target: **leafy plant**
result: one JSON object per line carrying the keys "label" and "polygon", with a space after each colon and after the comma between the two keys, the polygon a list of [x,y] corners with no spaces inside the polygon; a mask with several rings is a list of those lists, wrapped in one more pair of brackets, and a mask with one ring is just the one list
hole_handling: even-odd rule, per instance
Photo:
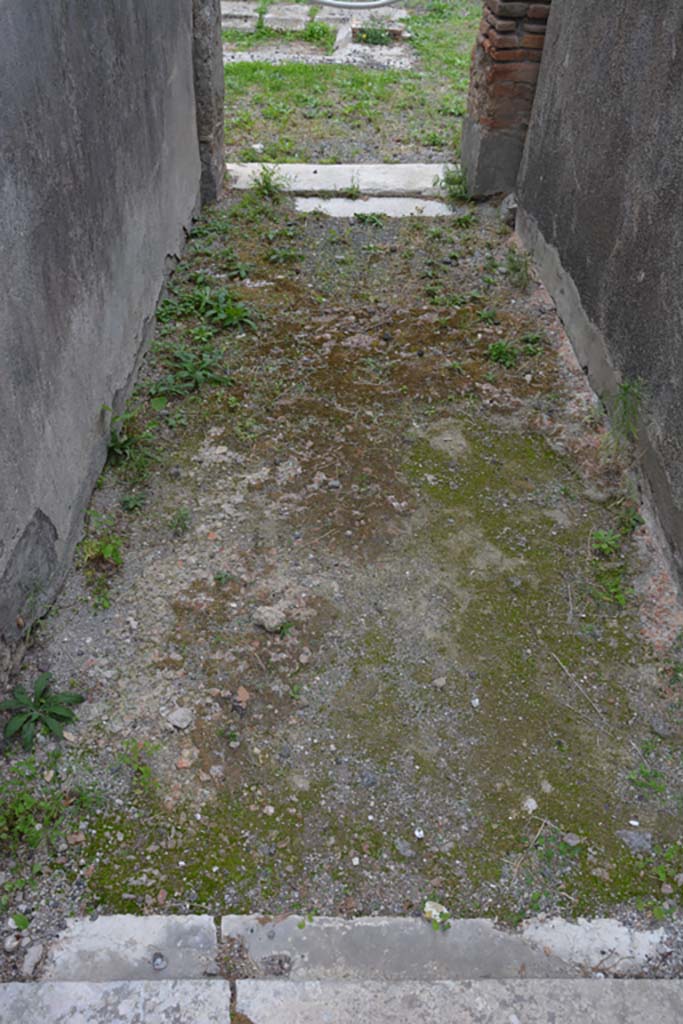
{"label": "leafy plant", "polygon": [[181,397],[202,389],[205,384],[230,385],[233,379],[221,372],[219,368],[223,361],[223,355],[219,349],[207,349],[195,350],[179,343],[166,347],[162,358],[169,372],[150,386],[150,395],[165,397],[172,396]]}
{"label": "leafy plant", "polygon": [[169,523],[170,529],[174,536],[180,536],[187,532],[189,528],[191,520],[191,512],[186,508],[180,508],[172,516]]}
{"label": "leafy plant", "polygon": [[540,333],[534,333],[530,332],[525,334],[520,337],[519,341],[522,346],[523,353],[527,356],[532,357],[536,357],[541,351],[546,340],[544,335]]}
{"label": "leafy plant", "polygon": [[120,503],[123,510],[129,513],[134,513],[140,511],[144,506],[146,502],[146,498],[144,494],[138,493],[130,493],[122,496]]}
{"label": "leafy plant", "polygon": [[197,284],[194,289],[164,300],[157,309],[157,320],[162,324],[194,316],[207,322],[211,325],[224,329],[240,326],[254,327],[253,315],[246,304],[236,299],[227,287],[213,288],[207,284]]}
{"label": "leafy plant", "polygon": [[514,368],[517,362],[518,356],[517,352],[513,344],[505,340],[501,340],[490,344],[487,353],[488,359],[493,362],[501,365],[508,369]]}
{"label": "leafy plant", "polygon": [[660,771],[641,764],[638,768],[628,773],[628,778],[630,782],[638,788],[657,793],[663,793],[666,789],[666,782],[664,774]]}
{"label": "leafy plant", "polygon": [[353,217],[358,223],[375,227],[382,227],[384,223],[384,218],[383,214],[373,213],[356,212]]}
{"label": "leafy plant", "polygon": [[511,283],[516,287],[523,291],[527,289],[531,280],[530,271],[530,264],[531,260],[530,255],[512,247],[507,250],[506,257],[506,273]]}
{"label": "leafy plant", "polygon": [[11,698],[0,703],[0,710],[11,712],[4,728],[4,736],[6,740],[16,736],[20,739],[25,750],[32,749],[38,729],[42,728],[47,733],[61,739],[65,725],[69,724],[75,720],[74,706],[83,702],[85,698],[81,695],[73,692],[52,692],[51,687],[53,678],[50,673],[44,672],[35,679],[32,694],[19,684],[13,689]]}
{"label": "leafy plant", "polygon": [[466,178],[462,169],[453,167],[447,168],[442,177],[435,180],[435,185],[440,187],[445,196],[448,203],[452,206],[456,206],[469,199],[469,191]]}
{"label": "leafy plant", "polygon": [[620,513],[618,523],[620,532],[625,536],[632,534],[638,527],[644,524],[644,520],[635,505],[628,504],[624,506]]}
{"label": "leafy plant", "polygon": [[[136,476],[143,477],[147,471],[151,462],[157,458],[154,442],[154,424],[143,425],[140,409],[129,409],[119,415],[113,415],[108,450],[108,463],[117,466],[122,465]],[[111,411],[109,406],[105,406],[106,411]]]}
{"label": "leafy plant", "polygon": [[496,311],[491,309],[486,309],[478,311],[477,315],[477,319],[481,322],[489,324],[494,324],[498,323],[498,315]]}
{"label": "leafy plant", "polygon": [[141,741],[131,738],[125,741],[123,750],[118,759],[120,763],[132,769],[133,777],[133,785],[135,789],[148,790],[152,788],[157,784],[153,774],[153,770],[149,759],[160,748],[148,741]]}
{"label": "leafy plant", "polygon": [[603,557],[608,558],[618,553],[621,547],[621,538],[620,534],[610,529],[605,530],[599,529],[594,531],[591,540],[591,545],[594,552]]}
{"label": "leafy plant", "polygon": [[378,21],[371,20],[360,28],[355,35],[356,40],[361,43],[368,45],[377,45],[386,46],[391,44],[392,40],[392,35],[390,29],[385,25]]}
{"label": "leafy plant", "polygon": [[625,443],[634,442],[637,436],[638,425],[644,394],[644,386],[640,378],[623,381],[619,386],[616,392],[607,402],[608,409],[610,413],[611,429],[615,439],[619,442]]}
{"label": "leafy plant", "polygon": [[123,562],[122,548],[123,538],[113,531],[114,523],[113,517],[100,514],[92,509],[88,514],[90,532],[81,542],[79,550],[79,559],[81,566],[96,563],[102,568],[119,567]]}
{"label": "leafy plant", "polygon": [[628,599],[633,594],[633,590],[624,585],[626,570],[624,565],[601,567],[596,576],[600,588],[597,596],[607,602],[616,604],[621,607],[625,607]]}
{"label": "leafy plant", "polygon": [[262,199],[266,199],[275,204],[279,204],[284,196],[286,185],[286,181],[282,173],[278,167],[263,164],[259,174],[252,186],[252,190],[255,195]]}

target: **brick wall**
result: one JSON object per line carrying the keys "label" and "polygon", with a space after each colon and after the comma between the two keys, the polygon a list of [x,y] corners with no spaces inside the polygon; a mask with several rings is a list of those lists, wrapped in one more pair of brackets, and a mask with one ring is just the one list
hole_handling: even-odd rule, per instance
{"label": "brick wall", "polygon": [[506,0],[487,0],[472,58],[468,113],[463,132],[463,165],[472,195],[486,195],[510,191],[514,188],[532,108],[543,49],[547,21],[550,13],[551,1],[541,3],[513,2]]}

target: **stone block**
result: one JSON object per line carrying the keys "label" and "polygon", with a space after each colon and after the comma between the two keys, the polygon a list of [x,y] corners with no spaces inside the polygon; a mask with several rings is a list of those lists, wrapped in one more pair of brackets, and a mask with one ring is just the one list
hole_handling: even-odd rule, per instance
{"label": "stone block", "polygon": [[215,968],[217,941],[215,925],[211,916],[170,916],[152,915],[145,917],[130,915],[112,915],[94,919],[70,919],[65,929],[50,948],[43,976],[46,980],[63,981],[98,981],[196,979]]}
{"label": "stone block", "polygon": [[524,146],[526,131],[524,126],[508,129],[490,129],[466,116],[463,122],[461,149],[461,161],[470,194],[475,197],[483,197],[514,191]]}

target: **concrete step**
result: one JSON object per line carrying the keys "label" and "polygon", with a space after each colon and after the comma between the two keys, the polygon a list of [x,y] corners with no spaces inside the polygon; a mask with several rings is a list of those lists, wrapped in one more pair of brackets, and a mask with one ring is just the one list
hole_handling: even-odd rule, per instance
{"label": "concrete step", "polygon": [[27,984],[15,983],[0,985],[0,1021],[4,1024],[229,1024],[231,996],[230,983],[224,980],[190,981],[186,980],[138,981],[108,982],[46,982]]}
{"label": "concrete step", "polygon": [[[443,177],[448,165],[419,163],[411,164],[291,164],[277,165],[277,171],[285,190],[298,195],[332,195],[351,192],[362,196],[434,198],[440,195],[438,180]],[[226,163],[227,185],[238,190],[250,189],[260,176],[264,163]]]}
{"label": "concrete step", "polygon": [[295,210],[305,213],[315,212],[336,218],[354,218],[358,213],[362,216],[374,214],[393,218],[410,216],[427,217],[435,217],[452,216],[454,212],[448,205],[437,200],[406,197],[373,197],[357,200],[333,197],[297,196],[295,200]]}
{"label": "concrete step", "polygon": [[194,980],[218,973],[216,959],[218,948],[216,927],[213,918],[207,915],[175,916],[152,915],[144,917],[129,915],[111,915],[94,919],[69,919],[66,928],[49,948],[42,976],[45,980],[71,982],[112,982],[122,980]]}
{"label": "concrete step", "polygon": [[305,918],[295,915],[275,919],[253,916],[225,916],[221,923],[221,938],[236,943],[253,967],[253,975],[286,974],[294,980],[356,979],[375,980],[465,980],[489,978],[563,978],[613,972],[626,977],[655,969],[660,957],[669,955],[664,929],[637,930],[612,919],[566,921],[560,918],[529,919],[518,932],[502,929],[489,919],[451,919],[447,928],[436,931],[430,923],[420,918],[372,917],[349,919],[323,917]]}
{"label": "concrete step", "polygon": [[429,1024],[578,1024],[679,1024],[683,1018],[683,981],[619,980],[543,980],[528,980],[497,980],[424,982],[242,981],[237,982],[236,1010],[254,1024],[399,1024],[410,1022]]}

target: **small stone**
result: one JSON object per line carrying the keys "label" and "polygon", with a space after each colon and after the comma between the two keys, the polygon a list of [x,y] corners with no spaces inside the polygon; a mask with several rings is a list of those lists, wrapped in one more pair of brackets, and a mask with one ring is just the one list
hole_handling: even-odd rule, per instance
{"label": "small stone", "polygon": [[574,833],[569,832],[563,835],[563,840],[568,846],[573,847],[580,845],[582,841],[580,837]]}
{"label": "small stone", "polygon": [[619,830],[616,834],[620,838],[633,854],[637,855],[650,853],[652,849],[652,833],[647,831]]}
{"label": "small stone", "polygon": [[439,677],[435,679],[434,678],[433,683],[434,687],[438,689],[443,689],[447,684],[447,677]]}
{"label": "small stone", "polygon": [[360,860],[358,856],[354,856],[353,858],[352,856],[352,864],[353,866],[357,866],[360,864]]}
{"label": "small stone", "polygon": [[152,965],[154,970],[159,971],[165,970],[168,965],[167,961],[164,955],[160,952],[153,953],[152,961]]}
{"label": "small stone", "polygon": [[669,883],[663,883],[661,887],[661,893],[664,895],[669,895],[673,894],[674,890],[673,886]]}
{"label": "small stone", "polygon": [[449,913],[446,907],[434,901],[429,900],[425,902],[423,913],[426,920],[439,923],[445,922],[449,918]]}
{"label": "small stone", "polygon": [[165,889],[161,889],[157,895],[157,902],[161,907],[166,903],[167,897],[167,892]]}
{"label": "small stone", "polygon": [[341,488],[341,482],[337,479],[332,479],[328,481],[328,487],[331,489],[336,490]]}
{"label": "small stone", "polygon": [[311,658],[311,653],[308,648],[304,648],[299,656],[299,660],[300,664],[304,665],[308,664]]}
{"label": "small stone", "polygon": [[27,978],[32,977],[43,956],[44,948],[41,943],[37,943],[28,949],[23,961],[21,968],[22,975]]}
{"label": "small stone", "polygon": [[168,722],[175,728],[179,730],[185,730],[193,723],[193,714],[189,708],[182,707],[178,707],[171,712],[167,717]]}
{"label": "small stone", "polygon": [[659,737],[665,739],[671,738],[675,733],[675,728],[660,714],[654,714],[650,720],[650,727],[653,733]]}
{"label": "small stone", "polygon": [[398,852],[405,858],[412,858],[415,856],[415,852],[410,844],[405,840],[401,838],[395,839],[395,846]]}
{"label": "small stone", "polygon": [[479,707],[480,705],[480,699],[477,697],[473,697],[470,702],[472,707],[475,709]]}
{"label": "small stone", "polygon": [[275,633],[279,631],[286,621],[286,615],[284,609],[279,605],[261,606],[255,609],[252,616],[252,620],[256,625],[260,626],[268,632]]}
{"label": "small stone", "polygon": [[680,873],[675,876],[674,880],[675,884],[679,887],[683,887],[683,873]]}
{"label": "small stone", "polygon": [[19,948],[21,941],[21,937],[19,933],[13,933],[5,938],[3,945],[5,953],[10,954],[14,952]]}
{"label": "small stone", "polygon": [[538,807],[537,801],[532,797],[528,797],[523,801],[522,806],[525,811],[530,814],[534,813]]}
{"label": "small stone", "polygon": [[518,206],[515,194],[510,192],[502,201],[499,208],[499,214],[501,221],[509,227],[514,228],[516,220]]}
{"label": "small stone", "polygon": [[66,840],[69,845],[78,845],[84,843],[86,838],[84,832],[78,832],[67,835]]}
{"label": "small stone", "polygon": [[275,808],[271,805],[266,805],[264,808],[264,814],[268,816],[273,816],[275,813]]}
{"label": "small stone", "polygon": [[424,839],[424,834],[425,836],[424,830],[419,827],[414,830],[414,834],[417,839],[420,840]]}
{"label": "small stone", "polygon": [[63,734],[63,738],[68,742],[74,744],[78,742],[78,738],[72,731],[64,730]]}

